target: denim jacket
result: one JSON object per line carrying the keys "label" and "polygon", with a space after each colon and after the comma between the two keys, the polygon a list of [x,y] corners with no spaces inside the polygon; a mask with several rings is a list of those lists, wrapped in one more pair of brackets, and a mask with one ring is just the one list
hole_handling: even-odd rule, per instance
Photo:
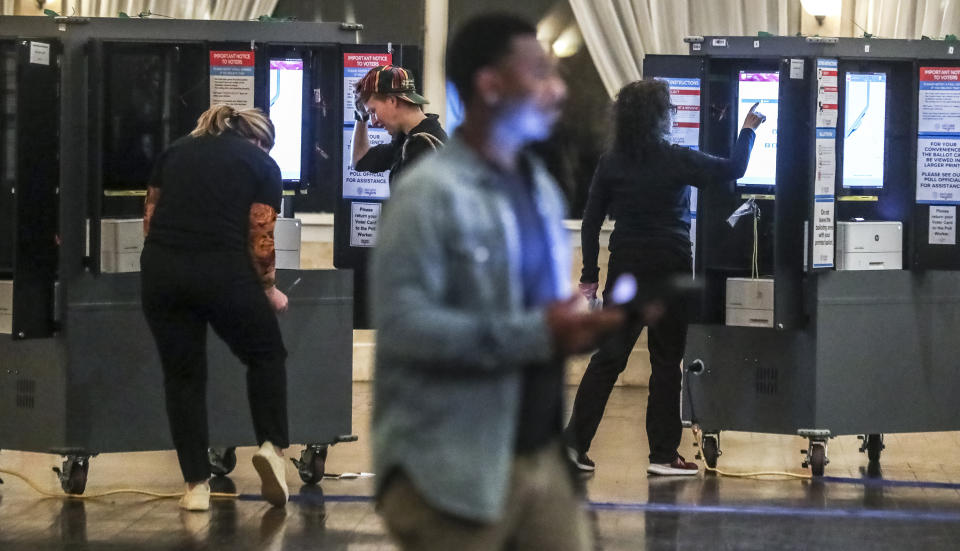
{"label": "denim jacket", "polygon": [[[451,514],[478,521],[493,521],[501,516],[508,489],[521,391],[523,366],[552,359],[555,353],[542,309],[526,310],[521,296],[520,247],[517,223],[508,197],[497,188],[495,171],[457,137],[447,147],[419,162],[400,178],[380,223],[371,276],[373,316],[377,334],[374,381],[373,448],[379,490],[393,469],[402,469],[430,504]],[[535,200],[550,241],[558,296],[569,296],[569,242],[562,224],[565,207],[562,195],[540,161],[531,158]]]}

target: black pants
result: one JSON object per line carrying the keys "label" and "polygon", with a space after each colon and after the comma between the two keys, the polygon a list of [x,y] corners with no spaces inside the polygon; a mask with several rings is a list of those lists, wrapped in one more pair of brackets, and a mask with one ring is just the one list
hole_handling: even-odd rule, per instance
{"label": "black pants", "polygon": [[181,251],[147,243],[141,258],[142,299],[144,312],[157,345],[163,369],[167,411],[173,439],[184,479],[191,483],[209,479],[206,385],[207,377],[206,337],[208,323],[247,367],[247,390],[258,445],[267,440],[281,448],[289,446],[288,436],[285,359],[286,353],[276,317],[256,277],[248,257],[243,253],[206,253]]}
{"label": "black pants", "polygon": [[681,438],[680,399],[682,376],[681,367],[687,332],[687,306],[682,291],[677,291],[673,284],[677,278],[690,277],[691,265],[689,250],[657,250],[628,255],[612,253],[604,293],[604,304],[612,304],[610,292],[618,275],[631,272],[638,280],[638,295],[632,306],[637,314],[623,329],[605,341],[591,359],[578,389],[566,435],[567,443],[582,453],[588,450],[599,425],[611,391],[619,375],[626,367],[630,355],[645,325],[640,310],[644,304],[659,303],[664,307],[662,316],[648,325],[648,343],[652,371],[650,379],[646,421],[651,463],[670,463],[676,457]]}

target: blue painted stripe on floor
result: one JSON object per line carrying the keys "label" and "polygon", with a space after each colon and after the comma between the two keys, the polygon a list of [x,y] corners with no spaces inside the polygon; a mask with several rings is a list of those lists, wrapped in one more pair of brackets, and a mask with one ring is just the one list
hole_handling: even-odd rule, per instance
{"label": "blue painted stripe on floor", "polygon": [[762,516],[809,517],[823,517],[853,519],[953,522],[960,522],[960,511],[923,511],[860,509],[845,509],[831,508],[817,509],[802,507],[774,506],[755,506],[745,505],[739,506],[717,505],[650,503],[591,502],[589,505],[592,510],[602,511],[703,514],[718,514]]}
{"label": "blue painted stripe on floor", "polygon": [[[300,494],[290,495],[289,502],[300,503],[315,504],[335,502],[357,502],[361,503],[372,502],[376,499],[372,496],[354,495],[325,495],[318,491],[316,494]],[[262,496],[258,494],[240,494],[236,498],[241,501],[264,501]]]}
{"label": "blue painted stripe on floor", "polygon": [[821,482],[861,485],[875,487],[906,487],[925,488],[948,489],[960,490],[960,484],[954,483],[915,481],[889,480],[878,478],[827,477],[823,477],[819,479]]}
{"label": "blue painted stripe on floor", "polygon": [[[825,508],[819,509],[804,507],[752,505],[719,505],[625,502],[588,502],[589,509],[596,511],[703,514],[725,514],[755,516],[822,517],[856,519],[951,522],[960,522],[960,511],[851,509],[833,508]],[[376,499],[372,496],[356,495],[324,495],[319,493],[315,495],[303,494],[289,496],[291,502],[319,505],[325,503],[371,503]],[[263,501],[262,497],[254,494],[242,494],[237,498],[244,501]]]}

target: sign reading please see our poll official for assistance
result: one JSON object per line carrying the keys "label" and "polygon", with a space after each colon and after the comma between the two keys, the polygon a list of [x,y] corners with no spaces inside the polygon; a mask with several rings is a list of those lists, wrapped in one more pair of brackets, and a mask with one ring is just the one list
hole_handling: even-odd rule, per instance
{"label": "sign reading please see our poll official for assistance", "polygon": [[210,105],[225,105],[239,109],[249,109],[254,107],[255,75],[255,51],[210,51]]}
{"label": "sign reading please see our poll official for assistance", "polygon": [[917,203],[960,204],[960,67],[920,67],[917,174],[917,192],[916,199]]}
{"label": "sign reading please see our poll official for assistance", "polygon": [[[350,199],[388,199],[390,195],[389,184],[389,171],[377,173],[365,172],[358,172],[352,168],[352,142],[353,128],[345,128],[343,135],[343,164],[344,168],[343,183],[343,198]],[[371,128],[367,135],[371,147],[382,144],[390,143],[392,138],[386,131],[375,131]]]}
{"label": "sign reading please see our poll official for assistance", "polygon": [[[353,170],[351,145],[355,122],[354,113],[355,109],[354,86],[373,67],[392,64],[392,53],[344,53],[343,91],[344,103],[343,165],[344,169],[343,174],[342,197],[346,199],[389,199],[389,171],[377,173],[359,172]],[[371,146],[388,143],[393,139],[386,130],[372,127],[368,129],[368,138]]]}
{"label": "sign reading please see our poll official for assistance", "polygon": [[374,247],[376,243],[377,228],[381,210],[381,203],[352,202],[351,207],[350,242],[350,247]]}

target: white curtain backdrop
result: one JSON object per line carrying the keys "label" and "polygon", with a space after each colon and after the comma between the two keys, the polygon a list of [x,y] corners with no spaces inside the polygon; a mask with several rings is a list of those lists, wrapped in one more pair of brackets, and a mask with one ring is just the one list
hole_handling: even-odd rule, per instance
{"label": "white curtain backdrop", "polygon": [[[754,36],[761,31],[779,35],[792,35],[800,31],[801,9],[800,0],[569,0],[584,39],[608,93],[613,97],[622,85],[641,78],[642,59],[648,54],[682,54],[688,52],[682,38],[692,35],[741,35]],[[865,31],[882,38],[918,38],[922,35],[941,38],[948,34],[960,34],[960,0],[843,0],[852,9],[844,9],[853,17],[853,36],[860,36]]]}
{"label": "white curtain backdrop", "polygon": [[854,36],[861,36],[864,31],[882,38],[903,38],[918,39],[922,36],[941,38],[948,34],[960,35],[960,0],[854,0],[854,21],[860,27],[855,27]]}
{"label": "white curtain backdrop", "polygon": [[248,20],[257,18],[262,15],[271,15],[279,0],[68,0],[67,15],[75,15],[97,17],[115,17],[122,11],[133,17],[142,12],[148,10],[153,13],[180,19]]}

